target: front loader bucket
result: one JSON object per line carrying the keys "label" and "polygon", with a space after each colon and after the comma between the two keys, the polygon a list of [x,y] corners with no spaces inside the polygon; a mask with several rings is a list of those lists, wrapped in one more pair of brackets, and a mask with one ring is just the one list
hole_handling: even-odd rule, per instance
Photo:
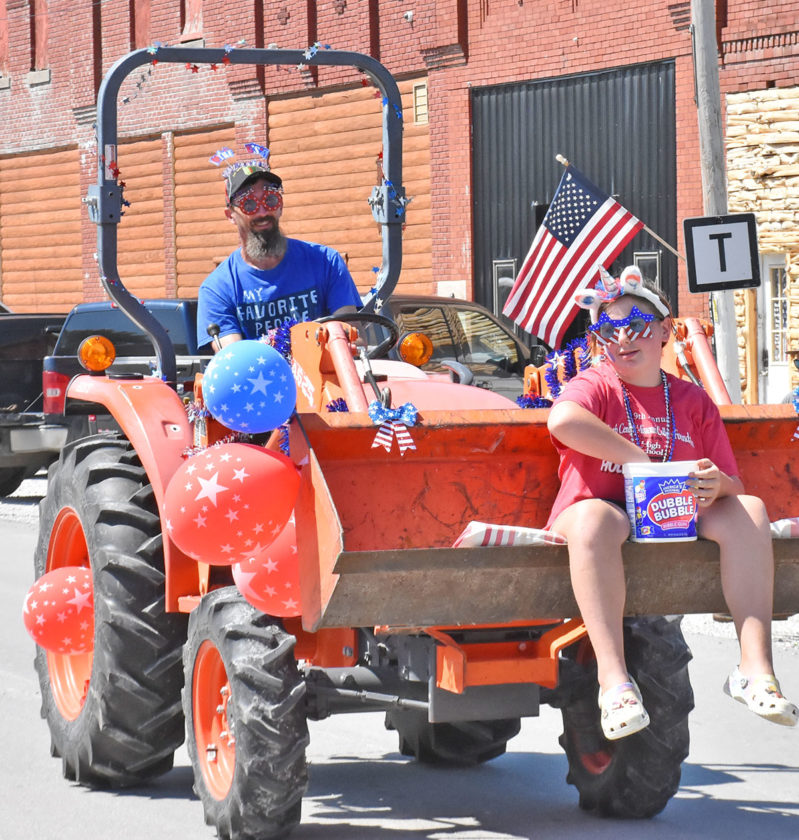
{"label": "front loader bucket", "polygon": [[[291,424],[290,453],[303,472],[296,513],[302,585],[303,626],[307,629],[366,626],[421,627],[504,623],[572,617],[578,613],[570,585],[566,547],[552,545],[451,548],[469,521],[543,528],[558,488],[557,457],[545,425],[547,410],[424,411],[410,432],[415,448],[400,453],[395,439],[389,452],[373,445],[377,430],[362,413],[305,414]],[[717,546],[702,540],[690,544],[625,544],[624,551],[628,585],[627,615],[718,612],[726,609],[720,588]],[[798,421],[789,406],[749,407],[731,406],[721,408],[748,488],[767,500],[771,520],[792,515],[791,500],[798,497],[793,465],[799,444],[791,440]],[[780,540],[774,544],[777,561],[776,612],[799,612],[799,540]]]}

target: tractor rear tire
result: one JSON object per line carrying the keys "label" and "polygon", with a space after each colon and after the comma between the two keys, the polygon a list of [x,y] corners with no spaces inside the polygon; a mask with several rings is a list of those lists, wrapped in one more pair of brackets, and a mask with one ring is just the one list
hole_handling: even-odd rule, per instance
{"label": "tractor rear tire", "polygon": [[165,613],[165,583],[162,538],[153,490],[133,448],[124,440],[105,437],[85,439],[63,449],[60,460],[50,467],[47,494],[40,505],[39,537],[35,557],[36,578],[60,566],[80,565],[91,569],[94,595],[94,650],[85,654],[59,655],[37,648],[35,660],[42,697],[42,713],[51,731],[51,754],[61,757],[64,777],[82,784],[99,787],[136,785],[172,769],[174,752],[184,740],[184,723],[180,699],[183,675],[180,655],[186,632],[186,616]]}
{"label": "tractor rear tire", "polygon": [[650,617],[627,620],[624,627],[626,659],[629,671],[638,683],[651,721],[648,727],[633,735],[614,741],[605,739],[601,729],[595,671],[579,683],[581,687],[562,708],[564,732],[559,739],[569,761],[567,781],[578,788],[580,807],[603,816],[626,818],[650,818],[661,812],[678,789],[682,763],[689,751],[688,715],[694,704],[688,669],[691,654],[682,634],[679,618]]}
{"label": "tractor rear tire", "polygon": [[308,784],[305,752],[309,739],[305,706],[306,687],[294,658],[295,639],[270,618],[247,603],[233,586],[209,592],[190,616],[188,639],[184,652],[185,685],[183,698],[187,727],[187,747],[194,771],[195,791],[203,803],[206,824],[214,825],[221,840],[264,840],[286,836],[300,821],[302,799]]}
{"label": "tractor rear tire", "polygon": [[446,723],[429,723],[426,712],[403,709],[386,712],[386,729],[395,729],[398,733],[400,754],[415,758],[421,763],[433,765],[472,766],[489,761],[505,753],[508,741],[520,732],[520,722],[519,718]]}

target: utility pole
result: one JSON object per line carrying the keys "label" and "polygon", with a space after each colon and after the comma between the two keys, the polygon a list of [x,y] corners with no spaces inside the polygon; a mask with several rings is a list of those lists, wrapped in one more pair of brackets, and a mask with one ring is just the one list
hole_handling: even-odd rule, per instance
{"label": "utility pole", "polygon": [[[726,165],[723,140],[715,10],[715,0],[691,0],[693,45],[694,49],[696,100],[697,104],[704,215],[718,216],[727,214],[727,194]],[[717,360],[720,372],[733,403],[741,403],[741,395],[736,322],[734,306],[734,291],[711,292],[711,299],[715,325],[715,341]]]}

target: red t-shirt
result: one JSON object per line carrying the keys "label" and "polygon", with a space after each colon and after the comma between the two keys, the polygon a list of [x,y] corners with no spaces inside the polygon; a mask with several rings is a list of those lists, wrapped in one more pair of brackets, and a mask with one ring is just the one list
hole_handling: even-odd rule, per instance
{"label": "red t-shirt", "polygon": [[[691,383],[667,374],[676,430],[672,461],[708,458],[727,475],[738,476],[738,468],[718,408],[705,391]],[[577,501],[587,498],[601,498],[624,504],[624,479],[621,465],[588,456],[565,447],[553,435],[552,439],[560,456],[559,473],[561,485],[548,521],[547,528],[562,510]],[[582,406],[629,440],[634,440],[627,417],[620,381],[610,363],[602,363],[580,373],[565,385],[561,394],[554,402],[570,401]],[[626,385],[641,447],[653,461],[660,461],[668,449],[664,387],[641,387]]]}

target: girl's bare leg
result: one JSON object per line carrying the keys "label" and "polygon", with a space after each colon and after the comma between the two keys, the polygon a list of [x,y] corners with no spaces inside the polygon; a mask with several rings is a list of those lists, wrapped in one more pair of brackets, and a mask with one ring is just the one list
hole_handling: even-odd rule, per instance
{"label": "girl's bare leg", "polygon": [[624,658],[622,626],[626,591],[621,545],[627,539],[630,529],[629,521],[625,513],[615,505],[599,499],[590,499],[577,502],[561,513],[550,528],[567,538],[573,591],[596,656],[599,684],[603,692],[628,681],[629,677]]}
{"label": "girl's bare leg", "polygon": [[774,561],[768,517],[762,500],[755,496],[740,495],[722,497],[700,513],[697,523],[698,535],[716,542],[720,545],[722,591],[734,622],[741,649],[740,671],[749,677],[774,673],[771,646],[771,626],[773,607]]}

